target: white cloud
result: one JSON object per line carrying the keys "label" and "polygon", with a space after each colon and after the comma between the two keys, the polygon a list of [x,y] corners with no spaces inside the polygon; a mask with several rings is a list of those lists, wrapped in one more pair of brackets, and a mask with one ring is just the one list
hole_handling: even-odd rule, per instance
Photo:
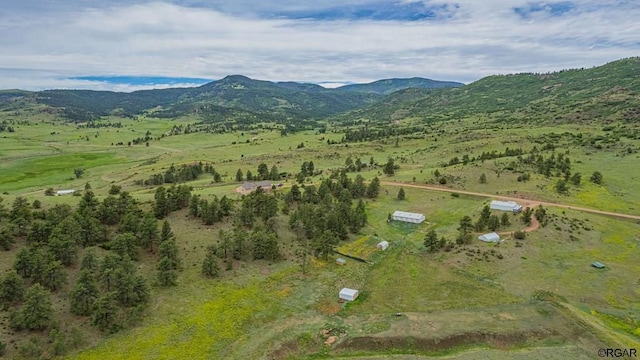
{"label": "white cloud", "polygon": [[[65,79],[72,76],[111,75],[219,78],[229,74],[242,74],[254,78],[278,81],[333,82],[367,82],[383,78],[420,76],[443,80],[471,81],[490,74],[530,71],[549,71],[573,67],[589,67],[624,57],[640,55],[640,5],[622,1],[606,7],[593,0],[574,1],[575,8],[560,17],[541,10],[525,20],[514,12],[513,7],[529,4],[524,0],[458,0],[455,4],[441,0],[422,0],[427,5],[448,4],[450,17],[428,21],[324,21],[283,19],[264,15],[285,10],[306,11],[317,7],[316,2],[294,1],[272,2],[216,0],[209,9],[185,0],[180,3],[158,2],[124,5],[119,1],[108,7],[86,7],[87,1],[80,1],[76,11],[69,0],[59,9],[46,9],[28,15],[15,4],[0,14],[0,69],[0,88],[39,89],[57,87],[75,87],[102,89],[121,89],[119,85]],[[367,1],[333,1],[323,2],[324,8],[347,4],[361,6]],[[241,16],[243,9],[255,9],[246,16]]]}

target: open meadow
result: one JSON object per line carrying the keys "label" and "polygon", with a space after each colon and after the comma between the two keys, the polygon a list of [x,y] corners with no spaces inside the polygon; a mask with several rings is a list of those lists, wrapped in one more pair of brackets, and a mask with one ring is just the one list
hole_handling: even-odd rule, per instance
{"label": "open meadow", "polygon": [[[136,119],[104,118],[102,122],[122,125],[88,128],[65,122],[51,114],[3,112],[1,118],[19,123],[13,133],[0,132],[0,196],[8,210],[17,198],[41,202],[42,210],[66,203],[76,208],[82,196],[45,196],[46,189],[83,191],[88,182],[98,201],[103,201],[115,185],[132,195],[145,211],[153,210],[157,185],[143,184],[154,175],[164,173],[171,167],[200,162],[211,164],[220,177],[217,181],[207,172],[186,183],[199,198],[211,201],[225,196],[240,205],[243,196],[235,192],[237,171],[258,173],[259,164],[276,165],[282,186],[272,189],[278,201],[278,212],[274,219],[280,255],[277,259],[221,259],[218,278],[203,277],[201,269],[210,245],[223,246],[222,232],[234,232],[234,218],[225,218],[208,226],[191,216],[188,208],[173,211],[164,218],[171,224],[181,261],[176,286],[165,287],[157,285],[155,253],[143,251],[134,268],[150,282],[150,300],[135,321],[112,334],[95,329],[90,318],[70,313],[69,299],[80,272],[79,261],[68,266],[68,281],[51,293],[57,327],[65,336],[64,349],[57,355],[74,359],[301,359],[305,358],[410,359],[436,358],[595,359],[599,347],[636,348],[640,345],[640,221],[548,206],[541,226],[517,240],[514,233],[527,227],[519,215],[509,214],[499,231],[503,241],[495,244],[476,240],[484,231],[472,231],[470,244],[456,244],[461,217],[477,220],[494,195],[518,198],[525,204],[547,202],[640,216],[640,139],[623,138],[599,149],[578,140],[589,137],[607,139],[609,132],[599,128],[567,124],[547,126],[517,122],[500,124],[476,117],[431,123],[420,133],[360,142],[341,142],[348,128],[334,123],[325,131],[309,130],[283,135],[276,129],[258,127],[221,133],[195,132],[186,134],[172,131],[178,126],[195,125],[195,116],[168,120],[140,116]],[[292,188],[303,163],[312,161],[316,169],[300,182],[317,188],[350,160],[368,164],[359,171],[347,172],[350,180],[361,174],[368,185],[375,176],[384,182],[377,197],[363,198],[368,224],[334,246],[338,252],[348,255],[345,266],[335,265],[337,255],[301,257],[304,244],[290,226],[289,215],[283,213],[286,195]],[[0,336],[10,358],[55,358],[47,331],[11,330],[9,310],[0,312]],[[581,181],[567,183],[563,192],[558,189],[560,170],[544,175],[525,159],[533,153],[547,159],[560,155],[570,158],[571,174],[581,173]],[[9,250],[0,252],[0,272],[4,274],[14,267],[14,258],[29,242],[21,235]],[[427,220],[419,225],[388,221],[388,216],[396,210],[423,213]],[[425,249],[425,239],[432,230],[451,247],[432,252]],[[360,295],[354,302],[338,302],[338,292],[343,286],[360,290]],[[110,250],[96,244],[79,249],[79,260],[92,248],[102,259]],[[402,187],[402,183],[435,187],[455,191]],[[388,159],[395,160],[394,174],[384,174]],[[588,180],[596,170],[604,177],[599,185]],[[385,239],[391,246],[380,252],[375,245]],[[604,270],[591,267],[594,260],[606,264]],[[456,190],[480,193],[487,196],[457,194]],[[106,227],[110,235],[118,233],[117,225]],[[148,140],[129,145],[130,141],[147,136]],[[497,155],[480,160],[483,152]],[[401,187],[405,194],[403,201],[397,198]],[[291,205],[292,212],[303,205]]]}

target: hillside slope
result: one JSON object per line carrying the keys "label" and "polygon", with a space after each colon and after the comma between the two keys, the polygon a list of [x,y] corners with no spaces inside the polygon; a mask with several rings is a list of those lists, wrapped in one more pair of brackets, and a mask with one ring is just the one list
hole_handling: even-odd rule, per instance
{"label": "hillside slope", "polygon": [[497,75],[484,78],[463,87],[421,93],[408,90],[397,92],[371,106],[353,111],[333,119],[339,121],[349,118],[383,122],[407,118],[429,119],[438,118],[458,118],[476,114],[500,114],[516,119],[529,118],[533,117],[542,120],[553,120],[557,117],[603,118],[609,116],[630,116],[636,119],[640,102],[640,58],[630,58],[617,61],[596,68],[569,70],[545,74],[528,73],[513,75]]}

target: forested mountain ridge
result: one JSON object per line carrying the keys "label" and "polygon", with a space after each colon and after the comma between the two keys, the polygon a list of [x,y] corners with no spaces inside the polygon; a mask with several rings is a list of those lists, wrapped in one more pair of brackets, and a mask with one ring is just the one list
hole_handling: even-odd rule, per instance
{"label": "forested mountain ridge", "polygon": [[464,86],[463,83],[447,81],[440,81],[416,77],[411,78],[399,78],[385,79],[366,84],[351,84],[338,87],[337,90],[342,91],[350,91],[372,93],[387,95],[397,91],[410,88],[423,89],[429,89],[452,88]]}
{"label": "forested mountain ridge", "polygon": [[391,92],[408,87],[435,88],[458,83],[440,82],[421,78],[405,79],[390,79],[372,83],[370,87],[366,85],[349,85],[342,89],[329,89],[313,84],[290,82],[273,82],[253,79],[240,75],[231,75],[222,79],[192,88],[177,88],[135,91],[130,93],[84,90],[47,90],[38,92],[8,91],[0,93],[0,106],[6,107],[10,100],[21,99],[55,108],[61,115],[72,121],[85,121],[108,115],[130,117],[144,113],[163,118],[180,116],[199,112],[202,108],[220,107],[231,108],[241,111],[263,113],[283,118],[316,119],[351,110],[375,103]]}
{"label": "forested mountain ridge", "polygon": [[549,73],[526,73],[511,75],[497,75],[486,77],[463,87],[422,92],[415,89],[406,89],[392,94],[377,103],[367,107],[336,116],[333,120],[340,121],[347,119],[385,122],[406,118],[432,119],[437,118],[458,118],[476,114],[500,114],[515,119],[527,117],[548,120],[559,120],[556,118],[604,118],[608,116],[637,117],[640,101],[640,58],[636,57],[615,61],[595,68],[566,70]]}

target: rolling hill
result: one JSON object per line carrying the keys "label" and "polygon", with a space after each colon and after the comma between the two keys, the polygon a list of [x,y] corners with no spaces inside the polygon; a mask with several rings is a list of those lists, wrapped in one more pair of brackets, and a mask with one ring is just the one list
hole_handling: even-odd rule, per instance
{"label": "rolling hill", "polygon": [[640,102],[640,58],[636,57],[617,61],[589,69],[577,69],[541,74],[527,73],[512,75],[497,75],[484,78],[463,87],[422,92],[414,89],[407,89],[393,93],[376,104],[336,116],[331,120],[338,121],[360,119],[375,122],[386,122],[409,118],[425,120],[440,118],[458,118],[481,114],[494,114],[513,120],[525,120],[598,119],[602,120],[608,117],[638,117]]}
{"label": "rolling hill", "polygon": [[221,108],[232,108],[242,112],[263,113],[267,116],[276,116],[287,119],[316,119],[333,115],[376,103],[389,93],[410,87],[423,88],[437,88],[457,86],[462,84],[447,82],[442,82],[419,78],[405,79],[387,79],[368,84],[349,85],[338,89],[327,89],[318,85],[292,82],[273,82],[253,79],[240,75],[230,75],[220,80],[211,82],[198,87],[145,90],[128,93],[104,91],[78,90],[49,90],[37,92],[25,92],[17,90],[6,91],[0,94],[0,106],[5,106],[16,99],[20,99],[54,108],[62,115],[71,121],[85,121],[108,115],[130,117],[147,112],[152,116],[164,118],[200,113],[204,109]]}
{"label": "rolling hill", "polygon": [[423,89],[430,89],[453,88],[464,86],[464,83],[445,81],[440,81],[417,77],[411,78],[401,78],[385,79],[365,84],[353,84],[342,86],[336,89],[340,91],[363,92],[387,95],[397,91],[410,88]]}

